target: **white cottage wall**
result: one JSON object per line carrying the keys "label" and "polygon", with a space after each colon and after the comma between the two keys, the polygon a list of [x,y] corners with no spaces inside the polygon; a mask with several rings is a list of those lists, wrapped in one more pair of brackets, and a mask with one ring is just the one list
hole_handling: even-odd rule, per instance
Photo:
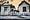
{"label": "white cottage wall", "polygon": [[1,15],[4,15],[4,8],[5,7],[1,6]]}
{"label": "white cottage wall", "polygon": [[23,12],[23,7],[26,7],[26,11],[29,12],[29,5],[28,5],[25,3],[24,3],[20,6],[19,7],[19,11],[22,12]]}
{"label": "white cottage wall", "polygon": [[[10,10],[10,6],[1,6],[1,15],[8,15],[8,13]],[[4,7],[9,7],[6,9],[8,10],[4,12]]]}

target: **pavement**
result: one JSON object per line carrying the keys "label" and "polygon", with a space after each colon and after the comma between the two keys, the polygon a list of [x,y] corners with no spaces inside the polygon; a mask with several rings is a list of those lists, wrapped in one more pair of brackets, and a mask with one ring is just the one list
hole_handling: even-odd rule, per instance
{"label": "pavement", "polygon": [[[30,16],[20,16],[22,17],[14,16],[0,16],[0,19],[30,19]],[[25,18],[20,18],[23,17]]]}
{"label": "pavement", "polygon": [[[14,16],[0,16],[0,19],[30,19],[30,16],[21,16],[22,17]],[[30,15],[30,13],[28,13],[29,15]],[[17,15],[18,15],[18,14],[17,13]],[[26,15],[26,14],[25,13],[25,15]],[[25,18],[22,18],[23,17]]]}

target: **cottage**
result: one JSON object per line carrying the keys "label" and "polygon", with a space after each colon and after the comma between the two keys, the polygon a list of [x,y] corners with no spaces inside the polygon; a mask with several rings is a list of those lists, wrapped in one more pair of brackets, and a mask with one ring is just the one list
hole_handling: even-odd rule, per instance
{"label": "cottage", "polygon": [[9,10],[10,12],[10,5],[6,3],[2,5],[1,6],[1,15],[4,15],[8,13]]}
{"label": "cottage", "polygon": [[18,7],[19,9],[19,13],[29,13],[29,5],[26,1],[22,1],[22,3],[18,5],[20,6]]}
{"label": "cottage", "polygon": [[16,7],[11,4],[10,5],[7,3],[3,3],[3,5],[1,5],[1,15],[9,15],[13,13],[11,13],[12,11],[11,12],[12,8],[14,11],[15,8]]}

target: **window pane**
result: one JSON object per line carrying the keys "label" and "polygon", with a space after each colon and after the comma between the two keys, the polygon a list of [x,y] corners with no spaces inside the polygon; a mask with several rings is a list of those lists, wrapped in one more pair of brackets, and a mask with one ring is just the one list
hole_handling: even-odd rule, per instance
{"label": "window pane", "polygon": [[4,7],[4,13],[6,11],[8,7]]}

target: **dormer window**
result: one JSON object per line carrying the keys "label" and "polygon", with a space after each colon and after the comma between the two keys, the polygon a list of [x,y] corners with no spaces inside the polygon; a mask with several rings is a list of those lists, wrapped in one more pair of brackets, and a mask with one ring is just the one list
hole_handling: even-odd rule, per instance
{"label": "dormer window", "polygon": [[23,7],[23,12],[26,12],[26,7]]}
{"label": "dormer window", "polygon": [[6,11],[8,7],[4,7],[4,13]]}

